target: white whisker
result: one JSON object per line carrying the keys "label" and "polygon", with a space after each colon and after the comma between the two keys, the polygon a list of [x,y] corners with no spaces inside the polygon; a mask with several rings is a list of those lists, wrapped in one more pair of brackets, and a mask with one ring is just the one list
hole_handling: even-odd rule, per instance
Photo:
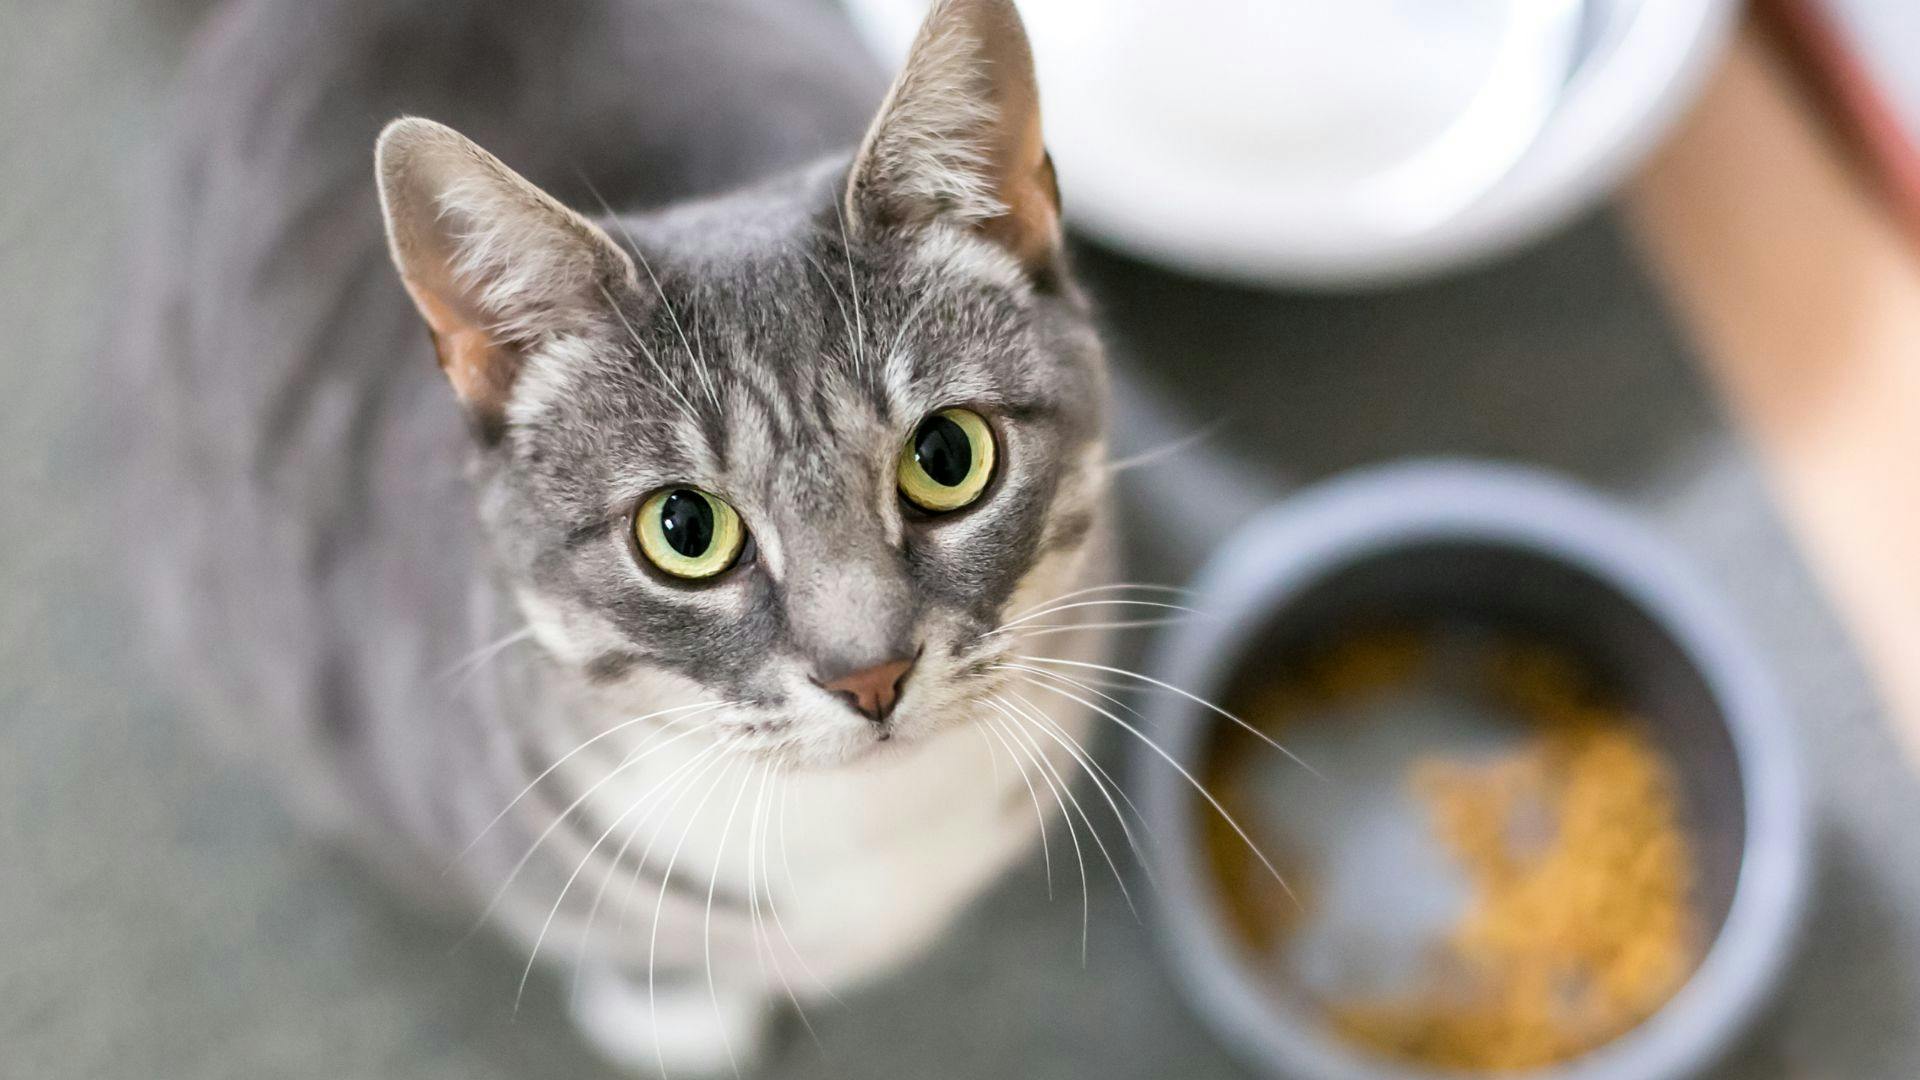
{"label": "white whisker", "polygon": [[[1088,830],[1097,850],[1107,864],[1121,893],[1129,908],[1138,919],[1138,911],[1115,861],[1112,857],[1103,838],[1073,791],[1071,782],[1048,757],[1045,747],[1031,736],[1032,721],[1004,699],[996,697],[992,699],[1000,704],[1005,716],[1013,723],[1016,731],[1028,744],[1044,767],[1053,774],[1071,806]],[[1086,942],[1083,930],[1083,964],[1085,960]]]}
{"label": "white whisker", "polygon": [[858,336],[856,359],[859,366],[870,371],[864,343],[864,320],[857,279],[851,255],[851,247],[846,228],[845,214],[837,199],[834,204],[848,275],[849,292],[853,306]]}
{"label": "white whisker", "polygon": [[1014,617],[1022,616],[1057,603],[1102,592],[1122,592],[1137,591],[1176,595],[1193,595],[1193,590],[1181,587],[1150,583],[1116,582],[1083,587],[1053,596],[1014,613]]}
{"label": "white whisker", "polygon": [[800,253],[826,284],[839,312],[843,326],[846,331],[849,359],[858,368],[860,360],[860,349],[855,336],[855,318],[851,316],[837,286],[822,264],[809,252],[802,249]]}
{"label": "white whisker", "polygon": [[893,340],[883,358],[883,365],[900,356],[900,347],[906,335],[920,326],[923,314],[930,302],[940,295],[937,290],[927,290],[902,320]]}
{"label": "white whisker", "polygon": [[1178,617],[1086,623],[1048,624],[1035,624],[1017,628],[1012,636],[1018,640],[1055,634],[1083,631],[1146,629],[1182,624],[1188,620]]}
{"label": "white whisker", "polygon": [[751,930],[755,945],[755,955],[764,981],[769,975],[768,955],[772,956],[771,973],[780,983],[797,1016],[817,1048],[824,1048],[781,963],[779,956],[766,932],[765,917],[762,912],[762,893],[770,889],[767,858],[772,824],[773,796],[783,789],[785,763],[777,762],[772,766],[756,798],[754,828],[749,840],[748,890]]}
{"label": "white whisker", "polygon": [[[770,888],[766,896],[768,907],[776,927],[789,953],[800,966],[803,974],[832,1000],[837,1004],[845,1003],[824,979],[817,975],[797,947],[787,929],[777,904],[776,891]],[[790,894],[797,894],[799,890],[790,864],[786,820],[788,789],[787,779],[783,777],[779,800],[778,816],[779,840],[782,867]]]}
{"label": "white whisker", "polygon": [[[583,927],[578,955],[570,983],[569,1000],[577,1000],[580,976],[586,965],[587,953],[594,924],[611,882],[618,872],[632,843],[653,813],[663,805],[668,795],[680,787],[682,779],[695,772],[696,765],[720,750],[721,744],[717,741],[700,750],[672,770],[638,801],[645,802],[657,799],[646,813],[637,818],[615,853],[596,893]],[[644,851],[635,869],[635,878],[647,855]],[[655,834],[659,831],[656,823]]]}
{"label": "white whisker", "polygon": [[[571,887],[599,849],[618,827],[647,800],[652,790],[632,802],[596,839],[579,861],[564,883],[543,923],[530,953],[517,987],[513,1009],[516,1014],[541,947]],[[630,760],[614,770],[615,774],[634,762]]]}
{"label": "white whisker", "polygon": [[[717,843],[706,901],[703,929],[704,963],[710,999],[728,1059],[736,1078],[740,1076],[739,1066],[725,1028],[725,1019],[720,1008],[713,968],[711,936],[713,904],[717,891],[718,879],[724,866],[726,847],[738,809],[754,773],[750,764],[729,810]],[[771,764],[761,767],[762,785],[766,770],[771,768]]]}
{"label": "white whisker", "polygon": [[1189,616],[1202,616],[1201,612],[1185,606],[1160,602],[1116,598],[1076,601],[1045,608],[1006,622],[981,636],[986,637],[1007,632],[1032,620],[1057,614],[1064,611],[1093,607],[1122,606],[1133,606],[1175,611]]}
{"label": "white whisker", "polygon": [[[536,776],[498,812],[461,851],[454,862],[470,853],[493,828],[523,799],[550,775],[568,761],[589,747],[610,736],[640,723],[679,713],[690,713],[663,727],[660,734],[704,711],[710,711],[731,706],[740,702],[703,702],[669,708],[632,718],[590,737],[556,760]],[[682,736],[675,736],[674,742]],[[685,734],[698,729],[690,729]]]}
{"label": "white whisker", "polygon": [[[1245,844],[1291,899],[1298,903],[1298,899],[1277,869],[1240,824],[1217,798],[1184,766],[1156,742],[1132,724],[1110,711],[1080,696],[1053,684],[1035,679],[1027,679],[1032,685],[1075,701],[1114,722],[1133,735],[1177,771],[1196,792],[1204,798]],[[1022,669],[1053,677],[1053,673],[1032,669]]]}
{"label": "white whisker", "polygon": [[664,742],[645,751],[632,753],[583,792],[547,825],[515,863],[504,880],[494,893],[475,924],[475,929],[484,924],[503,899],[517,877],[541,846],[565,820],[603,786],[624,771],[674,742],[701,729],[694,728],[673,737]]}
{"label": "white whisker", "polygon": [[1051,902],[1053,898],[1053,875],[1047,826],[1044,813],[1027,767],[997,726],[987,727],[984,723],[991,718],[978,717],[975,722],[983,725],[982,730],[990,731],[1007,749],[1010,759],[1018,769],[1029,793],[1035,813],[1042,850],[1045,873],[1047,899]]}
{"label": "white whisker", "polygon": [[534,627],[528,625],[478,649],[451,665],[434,677],[436,681],[444,681],[459,677],[456,687],[464,685],[466,680],[483,668],[490,661],[515,644],[531,639],[535,633]]}
{"label": "white whisker", "polygon": [[[670,855],[662,877],[660,892],[649,937],[647,985],[650,1026],[658,1030],[658,1018],[655,973],[659,930],[673,870],[679,855],[699,818],[701,812],[719,786],[731,772],[733,762],[729,761],[726,767],[719,772],[691,813],[689,821]],[[656,1041],[656,1061],[663,1076],[667,1074],[663,1047]],[[728,1052],[731,1059],[731,1049],[729,1045]]]}
{"label": "white whisker", "polygon": [[1076,827],[1060,788],[1050,774],[1050,769],[1043,756],[1035,753],[1020,736],[1016,726],[1010,723],[1005,726],[1014,747],[1021,750],[1033,761],[1044,785],[1048,787],[1055,800],[1070,837],[1082,887],[1082,929],[1081,956],[1084,967],[1086,959],[1090,920],[1090,896],[1083,852]]}
{"label": "white whisker", "polygon": [[[686,352],[696,377],[706,391],[709,399],[717,408],[721,405],[715,383],[702,355],[697,357],[672,306],[643,251],[623,218],[614,213],[607,201],[584,173],[576,170],[589,191],[626,240],[635,258],[648,277]],[[639,343],[638,335],[633,335],[635,342]],[[689,420],[697,422],[690,414]]]}
{"label": "white whisker", "polygon": [[696,428],[700,426],[699,416],[688,398],[680,391],[677,381],[670,377],[651,349],[628,319],[610,292],[603,284],[596,287],[628,334],[630,338],[654,370],[665,388],[674,396],[688,422]]}
{"label": "white whisker", "polygon": [[1126,678],[1131,678],[1173,693],[1203,707],[1232,722],[1282,754],[1318,779],[1324,781],[1327,777],[1257,727],[1219,706],[1181,688],[1144,674],[1106,665],[1047,657],[1019,656],[1018,659],[1036,663],[1056,664],[1104,672]]}
{"label": "white whisker", "polygon": [[615,932],[623,932],[640,879],[655,847],[680,805],[707,773],[727,760],[724,754],[713,756],[691,773],[682,773],[681,779],[676,783],[672,802],[665,805],[664,811],[649,831],[647,843],[633,864]]}
{"label": "white whisker", "polygon": [[969,724],[968,727],[974,732],[988,752],[992,771],[992,786],[997,793],[1000,789],[1000,771],[999,752],[987,735],[984,729],[977,724]]}
{"label": "white whisker", "polygon": [[1123,459],[1107,463],[1104,470],[1108,476],[1151,465],[1198,445],[1214,437],[1224,426],[1224,421],[1217,420],[1199,429],[1179,438]]}
{"label": "white whisker", "polygon": [[1136,863],[1154,887],[1152,867],[1120,806],[1123,802],[1146,829],[1145,818],[1123,788],[1077,739],[1036,704],[1017,692],[1008,691],[1012,701],[1001,699],[1011,706],[1016,703],[1028,718],[1037,724],[1041,732],[1061,745],[1088,776],[1109,807],[1135,857]]}

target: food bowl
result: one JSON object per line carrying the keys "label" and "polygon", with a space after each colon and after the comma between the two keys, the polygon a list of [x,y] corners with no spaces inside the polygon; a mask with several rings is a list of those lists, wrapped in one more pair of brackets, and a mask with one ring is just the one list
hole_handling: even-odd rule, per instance
{"label": "food bowl", "polygon": [[[1652,1015],[1590,1051],[1523,1074],[1560,1080],[1674,1080],[1695,1075],[1724,1054],[1763,1007],[1786,969],[1803,919],[1809,840],[1800,773],[1782,706],[1764,664],[1733,621],[1667,545],[1621,510],[1565,482],[1515,468],[1446,463],[1394,467],[1357,475],[1296,496],[1238,529],[1199,575],[1190,604],[1207,615],[1165,636],[1148,669],[1155,677],[1214,702],[1231,701],[1290,647],[1371,619],[1411,619],[1506,629],[1556,643],[1602,673],[1624,707],[1632,710],[1677,777],[1678,817],[1691,851],[1693,901],[1701,929],[1697,964]],[[1220,878],[1206,852],[1206,816],[1216,811],[1156,752],[1141,745],[1133,763],[1141,808],[1156,838],[1157,921],[1163,948],[1198,1014],[1248,1063],[1291,1080],[1380,1080],[1463,1075],[1385,1058],[1340,1036],[1305,994],[1291,991],[1229,925]],[[1141,703],[1155,741],[1191,773],[1202,776],[1228,722],[1189,698],[1165,693]],[[1341,784],[1344,765],[1322,764],[1324,780],[1297,769],[1292,784]]]}

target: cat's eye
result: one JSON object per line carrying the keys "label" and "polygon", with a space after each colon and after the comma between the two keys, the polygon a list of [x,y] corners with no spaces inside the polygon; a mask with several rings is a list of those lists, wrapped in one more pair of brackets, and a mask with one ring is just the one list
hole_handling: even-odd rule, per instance
{"label": "cat's eye", "polygon": [[737,512],[722,499],[701,490],[683,487],[662,489],[646,499],[635,514],[633,525],[637,546],[646,559],[665,573],[680,578],[694,580],[710,578],[732,567],[740,556],[747,534]]}
{"label": "cat's eye", "polygon": [[996,461],[996,450],[992,430],[982,417],[968,409],[950,408],[934,413],[922,421],[903,446],[898,463],[898,487],[904,498],[914,505],[929,512],[940,513],[961,509],[979,499],[992,477]]}

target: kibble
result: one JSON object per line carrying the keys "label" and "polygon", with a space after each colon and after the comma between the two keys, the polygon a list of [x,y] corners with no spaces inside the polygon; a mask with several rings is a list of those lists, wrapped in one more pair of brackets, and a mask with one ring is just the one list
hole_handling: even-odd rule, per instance
{"label": "kibble", "polygon": [[[1493,649],[1483,680],[1490,695],[1529,723],[1520,740],[1493,758],[1427,757],[1411,768],[1405,782],[1427,814],[1434,838],[1460,869],[1470,889],[1465,911],[1434,946],[1417,981],[1390,994],[1321,1001],[1331,1027],[1354,1043],[1403,1062],[1463,1070],[1500,1071],[1534,1068],[1570,1060],[1621,1035],[1657,1011],[1687,979],[1698,959],[1700,934],[1694,909],[1693,859],[1680,820],[1676,778],[1668,761],[1629,713],[1606,702],[1563,653],[1535,646],[1505,644]],[[1248,719],[1277,732],[1325,705],[1400,687],[1424,668],[1431,655],[1422,634],[1398,631],[1359,636],[1323,653],[1254,697]],[[1229,919],[1252,949],[1265,954],[1313,912],[1314,890],[1298,873],[1289,873],[1297,902],[1277,886],[1231,830],[1219,825],[1206,838]],[[1215,770],[1224,803],[1243,823],[1250,820],[1242,771]],[[1284,870],[1287,852],[1270,846],[1277,839],[1256,833],[1254,838]]]}

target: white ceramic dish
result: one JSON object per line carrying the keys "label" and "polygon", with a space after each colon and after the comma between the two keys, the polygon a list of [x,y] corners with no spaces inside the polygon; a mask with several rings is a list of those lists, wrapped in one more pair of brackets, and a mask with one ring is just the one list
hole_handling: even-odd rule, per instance
{"label": "white ceramic dish", "polygon": [[[1334,6],[1311,0],[1022,0],[1040,72],[1048,135],[1073,225],[1102,243],[1185,271],[1253,283],[1351,286],[1392,282],[1483,257],[1529,240],[1605,195],[1655,142],[1697,89],[1731,29],[1734,0],[1346,0]],[[927,0],[844,0],[872,43],[891,62],[902,57]]]}

